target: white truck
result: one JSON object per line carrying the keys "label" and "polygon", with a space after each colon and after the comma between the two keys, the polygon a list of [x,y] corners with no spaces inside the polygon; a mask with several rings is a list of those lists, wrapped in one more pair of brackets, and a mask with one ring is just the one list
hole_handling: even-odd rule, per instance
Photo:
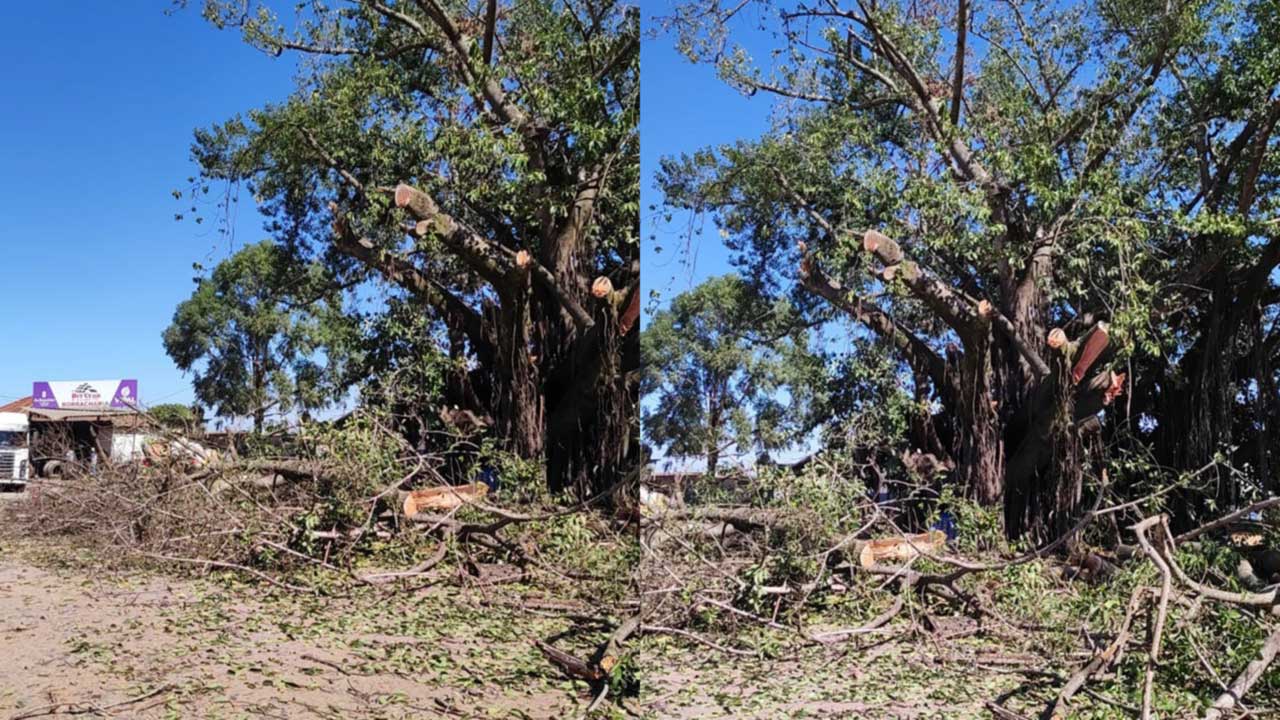
{"label": "white truck", "polygon": [[28,417],[25,413],[0,413],[0,485],[26,484],[29,476]]}

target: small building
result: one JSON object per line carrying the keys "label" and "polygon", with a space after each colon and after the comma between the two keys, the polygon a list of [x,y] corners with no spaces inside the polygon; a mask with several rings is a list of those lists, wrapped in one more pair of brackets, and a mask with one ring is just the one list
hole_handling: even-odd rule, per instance
{"label": "small building", "polygon": [[71,460],[87,465],[96,459],[106,461],[132,457],[141,451],[141,435],[150,422],[146,415],[138,411],[108,408],[94,409],[52,409],[32,408],[28,411],[30,440],[31,462],[37,476],[55,475],[61,470],[60,463]]}
{"label": "small building", "polygon": [[25,413],[33,406],[33,396],[28,396],[0,406],[0,413]]}
{"label": "small building", "polygon": [[37,476],[55,475],[64,470],[63,464],[69,461],[88,466],[93,461],[104,462],[131,458],[140,453],[142,432],[149,423],[149,419],[138,407],[137,380],[104,380],[106,381],[33,382],[32,402],[28,407],[30,462]]}

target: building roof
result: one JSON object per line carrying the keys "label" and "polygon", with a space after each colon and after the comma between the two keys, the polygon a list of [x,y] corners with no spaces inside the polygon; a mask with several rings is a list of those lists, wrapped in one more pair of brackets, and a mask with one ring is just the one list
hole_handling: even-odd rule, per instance
{"label": "building roof", "polygon": [[22,412],[27,410],[32,407],[33,401],[32,395],[27,397],[14,401],[4,405],[0,405],[0,412]]}
{"label": "building roof", "polygon": [[146,416],[134,410],[105,408],[97,409],[84,408],[80,409],[54,409],[32,408],[28,411],[31,422],[102,422],[125,426],[135,426],[145,424]]}

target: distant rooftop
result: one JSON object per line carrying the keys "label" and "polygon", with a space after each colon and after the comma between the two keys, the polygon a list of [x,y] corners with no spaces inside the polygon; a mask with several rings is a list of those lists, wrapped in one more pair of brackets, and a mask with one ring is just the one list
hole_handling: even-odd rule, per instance
{"label": "distant rooftop", "polygon": [[30,395],[26,397],[0,406],[0,413],[7,412],[23,412],[29,410],[33,404],[33,399]]}

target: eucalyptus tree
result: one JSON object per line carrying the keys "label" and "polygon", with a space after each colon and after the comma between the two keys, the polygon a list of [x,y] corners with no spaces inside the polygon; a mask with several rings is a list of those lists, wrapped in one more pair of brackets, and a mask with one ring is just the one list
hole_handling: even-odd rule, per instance
{"label": "eucalyptus tree", "polygon": [[550,486],[589,494],[612,483],[637,455],[635,420],[638,288],[638,10],[612,0],[538,0],[510,4],[492,0],[365,0],[347,4],[299,3],[292,18],[281,18],[265,2],[206,0],[203,13],[216,25],[239,28],[247,42],[271,54],[302,54],[296,90],[288,97],[198,133],[193,152],[203,171],[192,190],[198,195],[213,183],[244,183],[260,202],[274,234],[297,255],[322,259],[346,280],[392,289],[431,319],[439,344],[473,367],[470,410],[493,417],[506,447],[526,458],[546,459]]}
{"label": "eucalyptus tree", "polygon": [[814,422],[809,409],[813,395],[820,392],[823,360],[811,351],[809,333],[786,301],[772,301],[735,274],[712,278],[672,299],[669,308],[656,312],[641,337],[642,396],[653,403],[642,419],[644,436],[668,456],[705,458],[707,474],[715,475],[722,455],[728,448],[766,453],[793,446],[802,440]]}
{"label": "eucalyptus tree", "polygon": [[797,306],[813,308],[814,298],[845,311],[894,350],[923,409],[905,439],[984,504],[1003,505],[1007,533],[1045,536],[1064,529],[1078,514],[1106,440],[1153,451],[1160,465],[1192,471],[1253,435],[1263,442],[1243,450],[1276,488],[1273,429],[1278,418],[1275,267],[1280,263],[1280,234],[1274,191],[1279,159],[1273,134],[1280,111],[1280,37],[1276,3],[1172,0],[1065,4],[1031,0],[744,2],[693,1],[681,4],[666,22],[690,60],[714,64],[722,80],[750,95],[773,97],[773,128],[762,136],[664,161],[659,177],[670,207],[711,212],[739,261],[764,281],[792,288]]}
{"label": "eucalyptus tree", "polygon": [[[301,266],[282,248],[270,240],[247,246],[219,264],[207,278],[199,278],[193,294],[176,308],[172,323],[163,333],[164,348],[181,370],[192,372],[196,399],[222,417],[253,417],[254,431],[262,431],[268,411],[315,410],[330,404],[342,392],[346,336],[353,330],[344,318],[342,296],[320,266]],[[161,405],[156,414],[189,421],[193,417],[188,408],[185,418]]]}

